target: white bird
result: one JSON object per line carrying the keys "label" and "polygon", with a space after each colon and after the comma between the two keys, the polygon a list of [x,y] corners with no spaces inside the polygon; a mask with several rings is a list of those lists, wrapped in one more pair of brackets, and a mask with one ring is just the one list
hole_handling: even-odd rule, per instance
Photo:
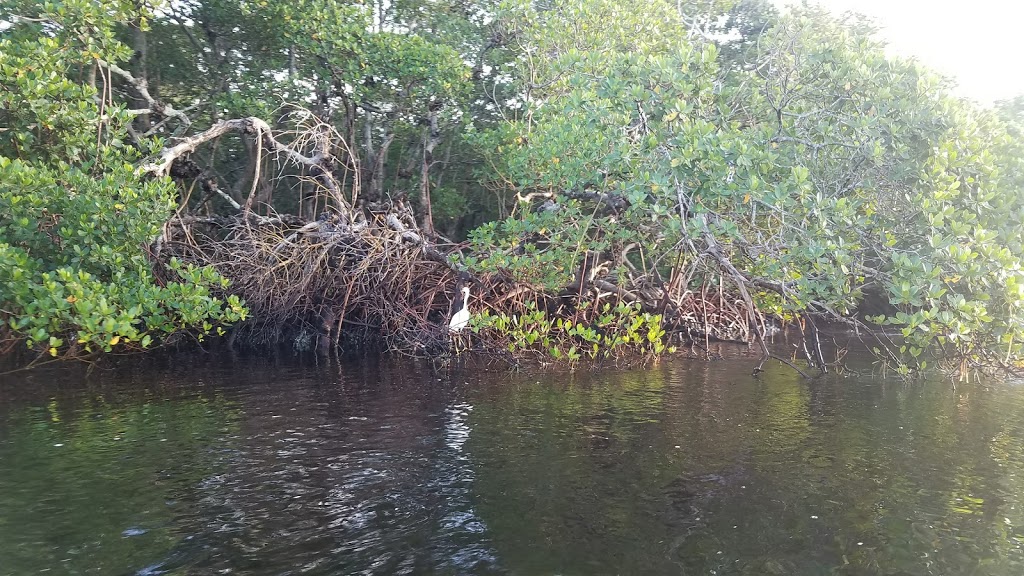
{"label": "white bird", "polygon": [[452,316],[449,325],[450,332],[459,332],[468,325],[470,314],[468,307],[470,288],[467,286],[463,286],[462,291],[464,298],[464,304],[462,308]]}

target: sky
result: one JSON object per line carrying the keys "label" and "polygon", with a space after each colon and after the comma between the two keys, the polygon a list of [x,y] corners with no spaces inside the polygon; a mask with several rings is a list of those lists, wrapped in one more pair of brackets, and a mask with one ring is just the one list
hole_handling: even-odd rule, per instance
{"label": "sky", "polygon": [[[945,0],[811,0],[837,13],[853,10],[870,17],[882,28],[880,34],[894,54],[916,58],[930,68],[955,79],[959,85],[958,94],[986,104],[1024,94],[1024,0],[962,0],[955,2]],[[778,6],[796,3],[792,0],[771,0]]]}

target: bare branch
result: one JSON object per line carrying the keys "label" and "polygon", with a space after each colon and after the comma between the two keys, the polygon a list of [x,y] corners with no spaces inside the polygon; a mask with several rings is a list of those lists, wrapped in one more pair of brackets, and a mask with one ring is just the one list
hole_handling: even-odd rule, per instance
{"label": "bare branch", "polygon": [[254,117],[236,119],[222,120],[204,132],[185,138],[179,143],[162,151],[158,159],[141,167],[143,172],[159,176],[167,175],[174,161],[183,156],[193,152],[201,145],[230,132],[236,132],[261,138],[264,145],[274,152],[282,154],[295,163],[310,167],[320,167],[329,157],[323,147],[311,156],[306,156],[274,138],[270,127],[264,120]]}
{"label": "bare branch", "polygon": [[159,101],[151,95],[148,89],[148,81],[144,78],[137,78],[127,71],[114,64],[101,59],[96,59],[97,64],[105,68],[110,72],[117,75],[126,81],[134,88],[141,98],[147,102],[150,108],[147,112],[155,112],[167,117],[177,117],[181,124],[178,131],[182,131],[190,126],[191,122],[184,112],[176,110],[169,104]]}

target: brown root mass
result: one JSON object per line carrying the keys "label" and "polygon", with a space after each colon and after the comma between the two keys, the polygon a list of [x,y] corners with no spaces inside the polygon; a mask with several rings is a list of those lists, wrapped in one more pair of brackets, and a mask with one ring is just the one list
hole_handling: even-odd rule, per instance
{"label": "brown root mass", "polygon": [[[307,221],[291,216],[263,217],[254,215],[227,217],[184,216],[170,220],[156,252],[162,260],[173,256],[186,263],[211,266],[232,282],[227,291],[244,299],[252,317],[232,330],[230,340],[254,344],[276,344],[290,341],[298,348],[319,348],[322,352],[345,343],[376,344],[386,350],[424,356],[437,356],[452,352],[452,339],[447,327],[451,314],[460,307],[459,289],[468,282],[473,292],[469,308],[476,314],[486,309],[493,314],[523,314],[532,307],[575,322],[593,322],[601,304],[638,301],[644,311],[663,315],[662,327],[678,342],[717,340],[752,342],[763,319],[751,316],[742,299],[718,284],[695,291],[665,286],[621,287],[599,277],[566,288],[561,294],[553,295],[499,273],[477,276],[459,270],[448,260],[446,251],[457,247],[428,242],[417,228],[413,214],[400,206],[387,212],[369,212],[355,222],[334,216]],[[477,350],[504,353],[504,344],[476,334],[472,346]],[[580,302],[595,304],[581,308]]]}

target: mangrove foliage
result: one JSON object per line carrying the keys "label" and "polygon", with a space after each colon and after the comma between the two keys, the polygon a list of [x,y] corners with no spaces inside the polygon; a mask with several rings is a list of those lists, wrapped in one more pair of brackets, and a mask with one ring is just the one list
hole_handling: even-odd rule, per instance
{"label": "mangrove foliage", "polygon": [[[780,325],[802,333],[801,359],[812,369],[827,371],[837,360],[822,350],[824,328],[839,325],[862,336],[884,362],[903,373],[938,366],[963,373],[980,369],[1017,370],[1024,359],[1024,106],[1019,99],[988,108],[954,96],[951,83],[913,61],[889,56],[868,20],[805,6],[780,14],[765,0],[544,2],[521,0],[187,0],[178,2],[0,1],[0,343],[62,357],[150,347],[179,337],[230,332],[231,341],[328,348],[372,341],[405,353],[436,356],[468,349],[559,360],[647,358],[714,339],[753,343],[770,355],[764,338]],[[471,330],[453,339],[446,327],[463,285],[473,286]]]}

